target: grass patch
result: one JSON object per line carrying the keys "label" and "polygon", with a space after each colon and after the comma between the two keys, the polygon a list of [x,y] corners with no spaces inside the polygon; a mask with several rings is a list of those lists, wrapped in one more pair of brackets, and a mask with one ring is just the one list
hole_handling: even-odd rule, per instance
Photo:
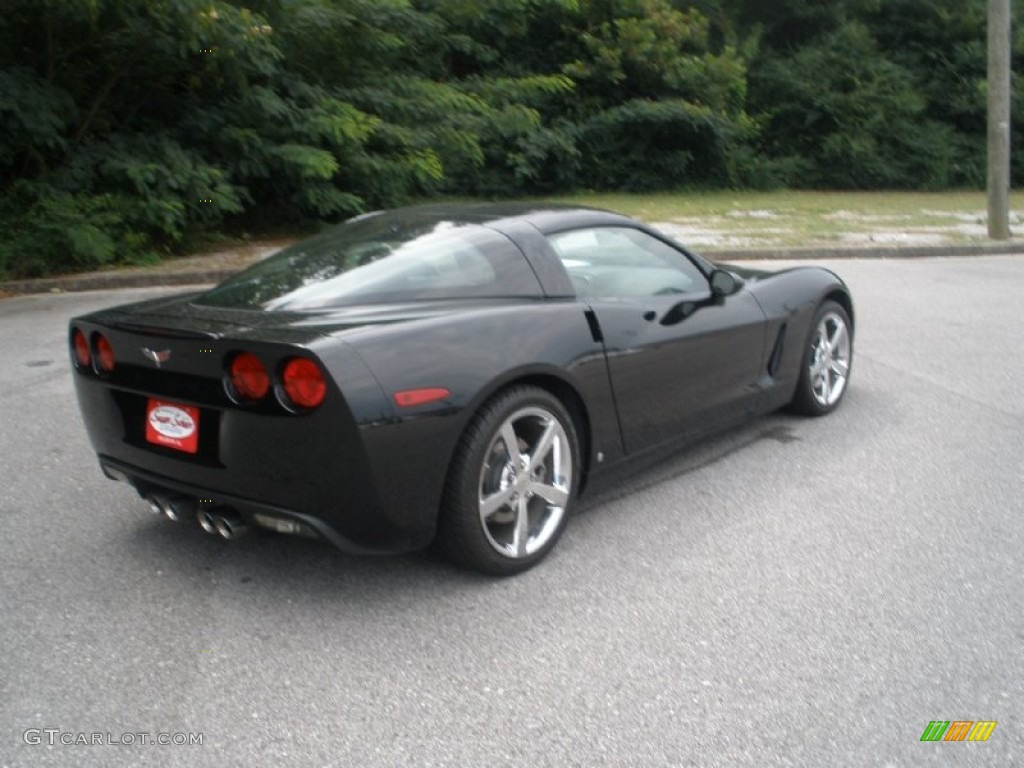
{"label": "grass patch", "polygon": [[[966,244],[987,242],[987,198],[982,191],[961,191],[934,193],[908,192],[828,192],[783,190],[771,192],[720,191],[643,194],[580,194],[547,198],[552,201],[612,209],[661,226],[684,242],[709,250],[717,248],[907,246]],[[1011,226],[1024,230],[1024,206],[1011,209]]]}

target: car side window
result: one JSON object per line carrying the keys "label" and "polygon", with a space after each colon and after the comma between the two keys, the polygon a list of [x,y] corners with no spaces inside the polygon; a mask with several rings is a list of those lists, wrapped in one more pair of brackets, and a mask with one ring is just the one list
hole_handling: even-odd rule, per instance
{"label": "car side window", "polygon": [[558,232],[547,237],[565,267],[580,297],[637,297],[682,294],[708,289],[707,278],[682,252],[644,231],[628,227],[597,227]]}

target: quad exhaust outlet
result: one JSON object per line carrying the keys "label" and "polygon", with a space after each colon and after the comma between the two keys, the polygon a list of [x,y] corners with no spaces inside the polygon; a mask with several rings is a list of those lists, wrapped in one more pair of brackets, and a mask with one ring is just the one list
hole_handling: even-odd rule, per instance
{"label": "quad exhaust outlet", "polygon": [[243,535],[248,532],[248,526],[240,515],[232,510],[224,508],[205,508],[201,507],[197,514],[198,521],[202,529],[209,534],[218,534],[226,540],[231,540]]}
{"label": "quad exhaust outlet", "polygon": [[215,509],[200,506],[197,512],[197,519],[202,530],[209,534],[216,534],[217,530],[216,526],[217,516]]}
{"label": "quad exhaust outlet", "polygon": [[206,506],[199,504],[197,500],[184,496],[175,496],[158,493],[146,494],[144,499],[153,514],[161,515],[172,521],[177,522],[194,513],[200,527],[208,534],[219,535],[226,540],[236,539],[248,532],[249,526],[238,512],[226,507]]}
{"label": "quad exhaust outlet", "polygon": [[183,496],[168,496],[160,494],[151,494],[145,497],[150,509],[156,514],[161,514],[171,521],[177,522],[192,512],[196,505],[195,501]]}

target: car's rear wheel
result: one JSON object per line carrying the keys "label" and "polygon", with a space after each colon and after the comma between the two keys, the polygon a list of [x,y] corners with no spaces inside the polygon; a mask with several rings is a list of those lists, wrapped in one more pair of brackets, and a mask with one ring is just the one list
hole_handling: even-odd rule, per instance
{"label": "car's rear wheel", "polygon": [[824,301],[816,312],[805,347],[799,383],[791,406],[793,410],[808,415],[817,416],[829,413],[837,407],[845,394],[850,376],[853,349],[852,342],[852,326],[848,315],[844,308],[834,301]]}
{"label": "car's rear wheel", "polygon": [[537,387],[521,386],[504,391],[485,405],[472,420],[460,442],[448,479],[439,524],[438,545],[446,556],[459,565],[495,575],[513,575],[534,566],[552,550],[565,527],[578,485],[579,451],[574,422],[560,401],[547,391]]}

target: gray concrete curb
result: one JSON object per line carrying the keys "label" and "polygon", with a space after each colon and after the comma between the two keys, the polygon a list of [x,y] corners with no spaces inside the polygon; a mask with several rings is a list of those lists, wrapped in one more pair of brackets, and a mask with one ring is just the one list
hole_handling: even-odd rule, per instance
{"label": "gray concrete curb", "polygon": [[[72,292],[126,288],[210,284],[219,282],[237,273],[238,269],[217,269],[174,271],[160,265],[146,270],[135,269],[0,282],[0,294],[26,294],[56,292]],[[955,246],[847,248],[713,249],[694,249],[713,260],[725,262],[751,260],[886,259],[904,259],[1024,254],[1024,242]]]}
{"label": "gray concrete curb", "polygon": [[218,269],[214,270],[194,270],[179,272],[163,270],[157,267],[145,272],[109,272],[0,282],[0,293],[25,294],[55,292],[71,292],[127,288],[209,284],[217,283],[238,272],[239,270]]}
{"label": "gray concrete curb", "polygon": [[705,249],[698,252],[716,261],[765,260],[870,259],[903,259],[965,257],[1024,254],[1024,241],[998,244],[953,245],[945,246],[908,246],[829,248],[825,247],[811,248]]}

